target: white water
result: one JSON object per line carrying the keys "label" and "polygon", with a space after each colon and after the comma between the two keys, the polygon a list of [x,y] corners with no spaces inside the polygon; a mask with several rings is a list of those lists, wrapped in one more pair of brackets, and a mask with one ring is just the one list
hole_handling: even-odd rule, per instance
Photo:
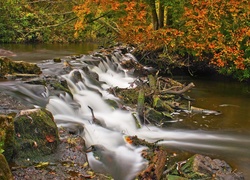
{"label": "white water", "polygon": [[[88,159],[91,167],[94,171],[111,174],[114,179],[133,179],[139,171],[146,167],[147,163],[141,156],[141,152],[145,147],[135,147],[129,144],[124,140],[124,136],[132,136],[136,135],[140,138],[145,139],[150,142],[154,142],[161,139],[158,144],[162,144],[168,146],[196,152],[207,153],[232,153],[232,152],[245,154],[249,157],[249,152],[247,147],[250,147],[250,140],[245,137],[231,136],[224,134],[219,134],[214,132],[194,131],[180,130],[162,129],[154,126],[144,125],[138,130],[134,119],[130,112],[112,108],[111,106],[106,103],[105,99],[119,100],[107,92],[106,88],[113,87],[131,88],[131,83],[135,82],[135,78],[128,76],[118,63],[118,58],[127,58],[119,54],[110,59],[106,59],[107,62],[101,61],[98,66],[88,66],[89,70],[98,74],[100,81],[104,82],[101,86],[93,84],[87,74],[81,70],[74,70],[70,73],[63,76],[66,79],[73,94],[73,100],[70,96],[50,97],[47,109],[52,112],[58,126],[77,128],[81,125],[84,129],[83,132],[79,131],[80,135],[85,139],[87,148],[93,145],[102,146],[103,150],[97,149],[98,159],[93,152],[87,153]],[[73,77],[74,71],[79,71],[83,80],[76,82]],[[93,109],[95,117],[100,121],[102,125],[94,124],[91,112],[89,106]],[[79,108],[72,107],[72,102],[78,102]],[[239,140],[246,144],[246,148],[239,146]]]}

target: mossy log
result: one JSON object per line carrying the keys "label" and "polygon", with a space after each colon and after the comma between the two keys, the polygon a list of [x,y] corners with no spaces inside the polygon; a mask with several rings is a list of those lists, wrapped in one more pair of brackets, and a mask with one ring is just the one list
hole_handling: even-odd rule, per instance
{"label": "mossy log", "polygon": [[156,78],[152,75],[148,75],[149,85],[151,89],[155,90],[156,88],[156,83],[157,85]]}
{"label": "mossy log", "polygon": [[138,175],[138,179],[149,180],[153,179],[158,180],[160,180],[165,167],[165,166],[167,159],[167,152],[163,149],[160,147],[156,147],[153,151],[153,152],[148,155],[152,157],[151,158],[148,167]]}
{"label": "mossy log", "polygon": [[137,106],[137,112],[141,120],[145,119],[143,118],[144,116],[144,108],[145,96],[144,91],[142,88],[139,92]]}

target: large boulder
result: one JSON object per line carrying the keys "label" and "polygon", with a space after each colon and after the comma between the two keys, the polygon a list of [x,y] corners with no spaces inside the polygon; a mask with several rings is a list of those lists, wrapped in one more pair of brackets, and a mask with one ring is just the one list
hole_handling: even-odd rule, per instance
{"label": "large boulder", "polygon": [[16,137],[15,138],[16,142],[15,147],[15,151],[14,162],[18,164],[19,163],[23,164],[23,163],[27,162],[28,164],[34,162],[43,160],[44,156],[51,154],[55,152],[59,143],[59,139],[58,130],[53,118],[52,114],[48,111],[44,109],[31,109],[27,110],[22,110],[15,118],[14,124]]}

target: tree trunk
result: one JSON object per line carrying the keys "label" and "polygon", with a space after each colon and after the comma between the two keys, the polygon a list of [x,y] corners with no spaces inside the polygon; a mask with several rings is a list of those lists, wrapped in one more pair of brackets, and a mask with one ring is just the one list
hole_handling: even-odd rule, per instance
{"label": "tree trunk", "polygon": [[172,10],[173,9],[169,8],[167,9],[166,18],[166,26],[171,26],[173,23]]}
{"label": "tree trunk", "polygon": [[165,9],[164,4],[163,0],[159,0],[159,28],[162,28],[164,25],[164,7]]}
{"label": "tree trunk", "polygon": [[159,28],[158,16],[156,10],[155,0],[150,0],[150,6],[151,10],[152,20],[154,30],[158,30]]}

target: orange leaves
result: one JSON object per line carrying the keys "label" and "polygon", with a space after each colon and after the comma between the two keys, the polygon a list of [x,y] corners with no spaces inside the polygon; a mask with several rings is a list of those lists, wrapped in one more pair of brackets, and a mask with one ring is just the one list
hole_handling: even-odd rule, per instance
{"label": "orange leaves", "polygon": [[226,1],[220,0],[212,0],[208,1],[196,0],[191,0],[191,6],[186,6],[184,9],[184,14],[182,17],[182,21],[186,23],[180,28],[186,33],[183,37],[184,42],[184,47],[197,56],[202,55],[203,53],[212,55],[211,63],[219,67],[224,67],[242,70],[246,68],[245,64],[244,59],[245,54],[242,48],[247,47],[247,41],[243,46],[243,42],[247,36],[249,37],[250,33],[249,28],[246,22],[246,14],[250,12],[250,8],[247,4],[245,0],[230,0]]}
{"label": "orange leaves", "polygon": [[45,137],[48,142],[51,143],[55,141],[55,137],[52,135],[46,135]]}
{"label": "orange leaves", "polygon": [[116,9],[117,11],[120,5],[118,2],[113,2],[111,5],[111,9],[115,11]]}
{"label": "orange leaves", "polygon": [[134,10],[136,3],[137,2],[131,1],[129,2],[124,2],[124,3],[126,6],[125,10],[127,11],[131,11]]}

